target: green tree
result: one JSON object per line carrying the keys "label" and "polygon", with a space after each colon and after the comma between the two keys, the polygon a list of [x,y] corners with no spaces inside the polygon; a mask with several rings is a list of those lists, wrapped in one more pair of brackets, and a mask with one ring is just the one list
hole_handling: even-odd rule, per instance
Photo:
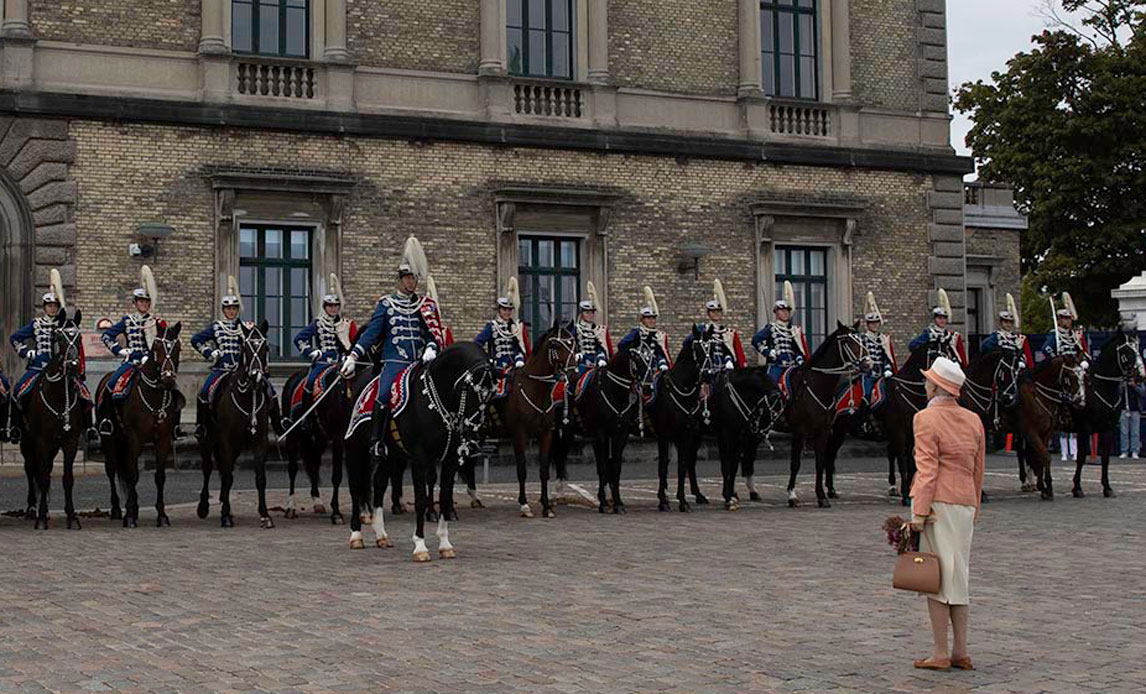
{"label": "green tree", "polygon": [[[976,159],[981,180],[1014,185],[1017,206],[1029,216],[1030,226],[1021,241],[1023,272],[1032,289],[1046,287],[1052,292],[1070,291],[1086,325],[1113,325],[1119,316],[1109,291],[1146,267],[1146,0],[1058,0],[1061,9],[1084,16],[1081,29],[1064,25],[1032,38],[1036,47],[1009,60],[1005,71],[992,73],[990,82],[964,83],[955,94],[955,107],[974,121],[966,140]],[[1023,304],[1024,313],[1040,310]]]}

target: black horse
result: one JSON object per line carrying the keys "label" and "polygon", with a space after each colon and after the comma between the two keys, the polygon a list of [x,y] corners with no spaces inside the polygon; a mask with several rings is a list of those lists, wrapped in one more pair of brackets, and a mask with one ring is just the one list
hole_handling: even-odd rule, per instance
{"label": "black horse", "polygon": [[1124,332],[1120,327],[1111,340],[1102,350],[1086,377],[1086,397],[1084,406],[1073,408],[1071,412],[1073,427],[1078,436],[1076,471],[1073,480],[1073,496],[1080,498],[1085,496],[1081,484],[1081,473],[1089,453],[1091,434],[1099,434],[1099,452],[1101,459],[1101,481],[1104,497],[1114,497],[1115,493],[1109,481],[1108,469],[1114,434],[1119,430],[1119,412],[1124,404],[1125,391],[1124,384],[1133,376],[1146,377],[1142,360],[1137,347],[1138,341],[1135,334]]}
{"label": "black horse", "polygon": [[[326,450],[330,448],[332,461],[331,480],[332,489],[330,521],[336,525],[345,522],[340,511],[339,494],[343,476],[344,440],[345,428],[353,402],[351,394],[344,381],[338,377],[336,366],[332,371],[323,374],[317,382],[334,391],[325,393],[309,415],[284,438],[280,437],[279,445],[286,454],[288,463],[289,493],[284,517],[297,518],[295,491],[298,462],[301,457],[310,485],[310,493],[313,513],[323,514],[327,511],[319,496],[320,473],[322,458]],[[290,412],[292,394],[306,379],[308,369],[290,375],[281,396],[281,412]]]}
{"label": "black horse", "polygon": [[[410,467],[415,497],[415,524],[413,560],[417,562],[431,561],[424,539],[424,525],[429,504],[428,485],[431,469],[440,468],[440,514],[436,534],[439,539],[439,556],[444,559],[456,557],[456,551],[448,537],[448,518],[455,517],[453,489],[458,467],[476,447],[489,402],[496,386],[497,374],[483,350],[472,342],[461,342],[448,347],[433,362],[413,364],[408,374],[410,386],[409,399],[401,410],[392,414],[386,432],[386,454],[384,460],[375,466],[368,454],[369,427],[361,426],[351,433],[347,447],[353,510],[351,520],[351,548],[362,548],[360,509],[367,496],[362,486],[373,477],[374,527],[379,548],[392,546],[385,531],[381,504],[394,465]],[[359,376],[352,390],[361,394],[366,387]]]}
{"label": "black horse", "polygon": [[87,420],[86,403],[81,399],[79,381],[81,362],[81,335],[78,326],[83,317],[79,310],[69,319],[66,310],[61,310],[56,319],[58,328],[54,331],[51,358],[27,398],[27,411],[24,415],[27,431],[19,443],[29,481],[28,515],[33,514],[33,506],[38,502],[34,517],[36,529],[48,529],[48,500],[54,459],[62,450],[64,469],[63,476],[66,522],[69,529],[82,527],[73,505],[74,462],[81,433]]}
{"label": "black horse", "polygon": [[700,329],[694,325],[690,339],[686,339],[677,359],[670,369],[657,378],[652,394],[652,400],[646,407],[647,419],[656,438],[658,449],[658,510],[663,512],[671,509],[667,494],[667,482],[670,446],[677,449],[677,493],[678,507],[681,512],[691,512],[691,506],[685,497],[685,478],[689,478],[696,504],[708,504],[707,500],[700,492],[696,476],[696,460],[701,438],[701,405],[702,365],[707,363],[704,336]]}
{"label": "black horse", "polygon": [[853,376],[870,367],[870,359],[861,337],[851,328],[837,322],[837,328],[802,366],[797,367],[790,373],[790,395],[777,426],[778,430],[790,433],[792,437],[791,446],[790,475],[787,489],[789,506],[794,507],[800,504],[795,489],[805,439],[813,440],[816,459],[816,473],[815,488],[818,506],[827,508],[831,505],[824,488],[824,478],[828,460],[827,446],[835,413],[836,393],[841,376]]}
{"label": "black horse", "polygon": [[598,511],[605,514],[611,506],[613,514],[626,513],[619,488],[624,452],[630,434],[637,426],[640,413],[640,386],[645,371],[638,372],[638,364],[647,368],[647,363],[633,358],[631,349],[616,351],[605,367],[596,369],[575,405],[577,419],[584,434],[592,439],[598,478]]}

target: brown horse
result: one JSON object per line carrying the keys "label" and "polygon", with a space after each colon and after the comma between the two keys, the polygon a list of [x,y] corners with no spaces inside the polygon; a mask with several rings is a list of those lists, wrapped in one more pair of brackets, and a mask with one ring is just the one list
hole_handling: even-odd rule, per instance
{"label": "brown horse", "polygon": [[488,419],[491,435],[503,434],[513,440],[519,491],[518,500],[521,516],[531,518],[533,513],[526,496],[525,485],[527,476],[526,447],[530,439],[538,440],[542,513],[547,518],[555,517],[554,504],[550,498],[548,489],[550,452],[554,442],[556,427],[560,425],[558,409],[562,403],[554,399],[554,387],[560,383],[565,384],[566,402],[571,401],[572,375],[576,370],[575,338],[564,326],[556,325],[541,338],[523,367],[513,372],[510,382],[511,393],[491,404],[491,415]]}
{"label": "brown horse", "polygon": [[[137,527],[139,510],[137,490],[139,475],[138,462],[145,444],[154,443],[156,458],[155,472],[157,528],[171,525],[164,506],[165,468],[172,451],[173,434],[185,402],[176,384],[180,355],[179,335],[182,323],[169,326],[161,321],[147,357],[139,369],[134,387],[122,403],[113,403],[109,410],[113,426],[110,434],[101,434],[101,448],[105,455],[105,468],[111,487],[111,519],[121,517],[120,501],[116,486],[117,475],[126,497],[123,518],[123,527]],[[101,380],[97,393],[99,398],[110,398],[110,372]]]}
{"label": "brown horse", "polygon": [[1081,368],[1073,356],[1059,356],[1051,359],[1036,368],[1030,378],[1022,381],[1019,387],[1019,405],[1017,429],[1025,441],[1028,461],[1037,478],[1043,500],[1053,500],[1054,496],[1048,442],[1062,419],[1068,417],[1071,408],[1082,406],[1086,398]]}
{"label": "brown horse", "polygon": [[237,460],[244,451],[251,450],[254,458],[260,524],[263,529],[275,527],[265,502],[267,439],[272,405],[263,382],[267,379],[267,365],[268,345],[265,337],[269,322],[263,320],[259,326],[242,325],[239,366],[218,385],[214,404],[204,438],[199,442],[204,481],[197,510],[199,518],[206,518],[209,511],[209,484],[213,468],[218,466],[221,478],[220,499],[221,527],[234,527],[229,496]]}
{"label": "brown horse", "polygon": [[[350,393],[335,369],[321,375],[318,381],[334,391],[326,394],[304,421],[300,423],[284,438],[280,438],[279,445],[285,452],[288,460],[289,494],[284,517],[297,518],[295,503],[295,485],[300,457],[310,482],[310,493],[314,514],[325,514],[325,508],[319,497],[320,469],[323,455],[328,447],[331,451],[332,461],[331,483],[333,488],[330,503],[332,524],[343,524],[344,520],[340,511],[339,494],[343,476],[344,440],[345,429],[353,403]],[[289,412],[292,393],[307,376],[308,368],[289,376],[281,396],[281,412]]]}
{"label": "brown horse", "polygon": [[35,528],[47,530],[48,526],[48,500],[54,459],[62,450],[64,468],[63,479],[66,521],[69,529],[81,527],[73,502],[74,473],[73,468],[79,440],[87,418],[86,407],[79,390],[82,337],[77,326],[83,319],[79,310],[70,319],[64,309],[57,316],[58,329],[54,332],[51,358],[25,401],[27,409],[24,415],[27,431],[20,444],[27,476],[35,488],[29,490],[28,514],[38,498],[38,507],[35,512]]}

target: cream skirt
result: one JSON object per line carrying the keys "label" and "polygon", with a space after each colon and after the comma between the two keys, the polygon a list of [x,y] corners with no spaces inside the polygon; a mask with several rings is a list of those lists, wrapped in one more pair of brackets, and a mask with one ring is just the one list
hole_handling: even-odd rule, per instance
{"label": "cream skirt", "polygon": [[933,501],[932,512],[921,536],[920,551],[933,553],[938,556],[941,574],[940,593],[926,597],[951,605],[965,605],[969,603],[969,562],[974,526],[975,507]]}

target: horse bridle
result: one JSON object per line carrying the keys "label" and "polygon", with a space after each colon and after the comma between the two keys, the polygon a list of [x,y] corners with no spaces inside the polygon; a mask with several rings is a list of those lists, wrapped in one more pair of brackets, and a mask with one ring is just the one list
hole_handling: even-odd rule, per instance
{"label": "horse bridle", "polygon": [[[61,358],[61,365],[59,371],[54,375],[46,370],[42,376],[47,382],[54,383],[64,379],[64,401],[62,409],[57,410],[48,400],[43,387],[39,389],[40,399],[46,409],[63,423],[63,430],[68,433],[72,428],[69,416],[79,402],[79,396],[73,398],[72,391],[72,369],[78,369],[80,354],[80,349],[78,345],[81,339],[80,331],[73,324],[58,328],[56,332],[66,344],[61,353],[56,352]],[[53,348],[55,352],[55,342]]]}
{"label": "horse bridle", "polygon": [[[242,361],[247,361],[246,373],[240,373],[235,385],[229,394],[233,404],[239,412],[248,418],[250,435],[255,435],[258,427],[258,415],[268,403],[258,386],[262,378],[266,378],[266,367],[261,354],[268,341],[258,328],[252,327],[247,335],[243,336],[241,343],[242,354],[249,355],[249,359],[241,360],[239,367],[241,371]],[[239,402],[236,393],[245,394],[250,389],[252,401],[250,411],[246,410]]]}
{"label": "horse bridle", "polygon": [[[560,382],[568,383],[570,372],[576,369],[576,352],[573,335],[568,338],[562,337],[565,328],[558,327],[555,333],[549,336],[546,341],[546,346],[548,355],[547,362],[553,373],[546,375],[525,374],[529,379],[546,384],[555,385]],[[529,398],[528,394],[524,389],[520,389],[524,401],[534,410],[542,415],[547,415],[556,407],[557,401],[552,398],[552,389],[546,389],[550,401],[547,407],[541,408]],[[558,350],[553,344],[555,341],[558,347],[564,347],[567,354],[564,365],[559,365]],[[567,407],[564,416],[564,424],[568,423],[569,412]],[[567,384],[565,395],[567,402],[570,395],[570,389]]]}
{"label": "horse bridle", "polygon": [[[837,357],[840,363],[837,367],[820,367],[809,364],[808,369],[813,372],[820,374],[836,376],[845,375],[853,376],[863,371],[865,362],[871,362],[865,345],[860,334],[849,332],[838,336],[836,341]],[[831,396],[826,404],[805,379],[803,383],[803,389],[809,393],[816,404],[825,412],[830,411],[834,405],[834,401]],[[796,400],[794,395],[791,400]]]}
{"label": "horse bridle", "polygon": [[775,422],[782,413],[784,406],[778,390],[767,392],[759,398],[755,404],[750,407],[730,380],[726,388],[729,398],[737,412],[748,425],[750,435],[760,438],[767,438],[771,433],[773,427],[769,426],[767,430],[763,429],[762,421],[764,414],[768,414],[770,425]]}
{"label": "horse bridle", "polygon": [[159,363],[157,375],[153,378],[148,376],[143,367],[138,371],[142,382],[149,388],[162,391],[162,400],[158,406],[153,405],[147,398],[145,390],[140,388],[140,399],[148,410],[160,421],[164,421],[169,415],[169,408],[174,399],[172,393],[178,388],[170,388],[162,386],[161,379],[167,377],[174,378],[178,370],[178,366],[172,356],[178,340],[167,339],[165,330],[160,337],[158,333],[151,346],[151,354],[154,355],[158,346],[162,344],[164,351],[164,356],[161,364],[152,358],[149,363]]}
{"label": "horse bridle", "polygon": [[[1142,373],[1142,360],[1135,347],[1131,342],[1132,336],[1124,336],[1123,341],[1115,347],[1115,361],[1119,369],[1119,376],[1106,376],[1093,371],[1087,375],[1095,379],[1110,383],[1117,383],[1128,382],[1131,376],[1132,367],[1124,364],[1121,355],[1124,350],[1129,350],[1133,357],[1128,363],[1138,367],[1139,374]],[[1114,403],[1109,402],[1098,389],[1094,387],[1093,393],[1104,405],[1114,411],[1120,409],[1123,397],[1123,391],[1120,387],[1116,389],[1117,396]]]}
{"label": "horse bridle", "polygon": [[[485,361],[462,372],[452,385],[452,392],[458,393],[459,403],[457,412],[451,412],[442,399],[435,380],[428,366],[424,367],[419,375],[419,379],[423,386],[422,393],[431,400],[427,408],[438,414],[447,433],[447,438],[438,465],[448,456],[455,433],[460,439],[456,452],[460,460],[469,456],[477,444],[488,406],[496,390],[497,376],[494,369]],[[471,415],[466,416],[467,399],[471,392],[476,396],[477,406]],[[480,377],[474,378],[479,371]]]}
{"label": "horse bridle", "polygon": [[[1019,353],[1014,350],[1004,350],[996,366],[989,384],[985,385],[978,383],[968,376],[965,382],[963,392],[971,403],[981,412],[985,414],[993,412],[993,420],[997,429],[1001,422],[1000,407],[1002,402],[1011,401],[1013,396],[1017,396],[1018,386],[1018,365]],[[1011,376],[1010,382],[1003,391],[999,391],[1000,374],[1005,372]]]}
{"label": "horse bridle", "polygon": [[[1059,365],[1058,388],[1052,388],[1037,381],[1033,381],[1036,397],[1036,402],[1048,416],[1053,418],[1057,416],[1057,411],[1054,411],[1043,402],[1044,399],[1049,401],[1055,406],[1081,402],[1085,402],[1085,391],[1082,385],[1083,381],[1079,374],[1081,367],[1077,365],[1069,367],[1064,359]],[[1066,380],[1068,372],[1075,376],[1078,387],[1074,395],[1069,395],[1066,386]]]}

